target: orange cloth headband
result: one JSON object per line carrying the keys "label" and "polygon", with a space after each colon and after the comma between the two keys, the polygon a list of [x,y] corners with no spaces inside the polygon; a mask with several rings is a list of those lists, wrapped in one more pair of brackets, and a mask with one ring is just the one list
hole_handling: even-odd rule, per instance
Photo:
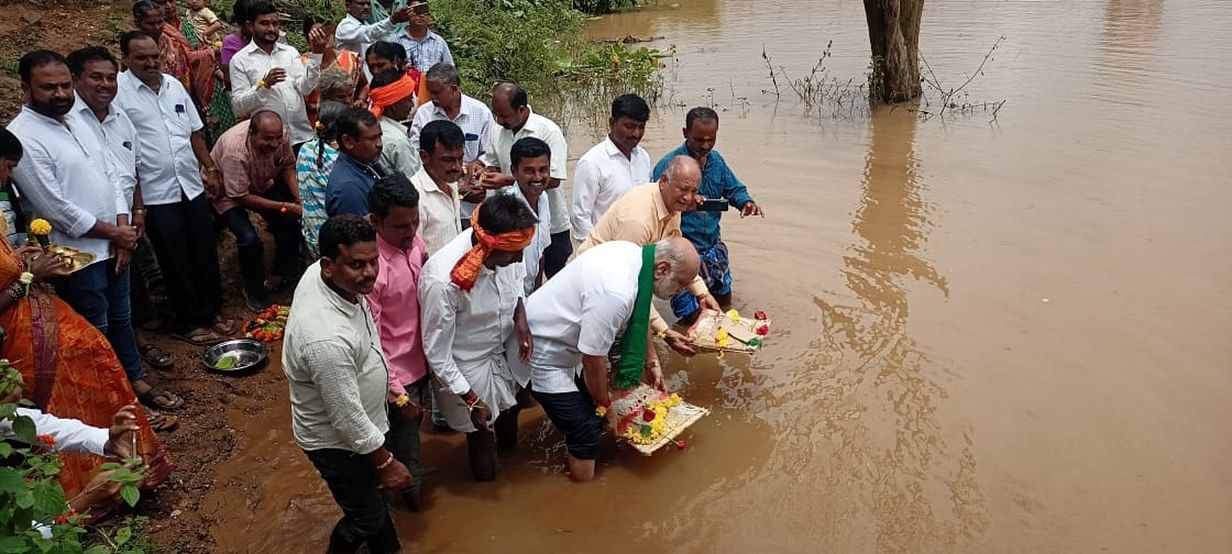
{"label": "orange cloth headband", "polygon": [[478,241],[455,265],[451,272],[451,281],[464,291],[470,291],[473,287],[483,266],[484,261],[493,250],[515,252],[523,249],[530,244],[535,234],[535,227],[498,234],[490,234],[479,225],[479,217],[480,207],[477,205],[471,216],[471,228]]}
{"label": "orange cloth headband", "polygon": [[418,84],[409,76],[403,75],[396,81],[385,86],[371,89],[369,94],[370,106],[369,110],[375,117],[380,118],[385,108],[414,95]]}

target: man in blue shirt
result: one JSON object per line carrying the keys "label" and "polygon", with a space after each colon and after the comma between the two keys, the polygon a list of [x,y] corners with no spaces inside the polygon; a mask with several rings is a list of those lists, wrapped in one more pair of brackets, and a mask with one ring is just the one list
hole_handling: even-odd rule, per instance
{"label": "man in blue shirt", "polygon": [[365,216],[369,213],[368,196],[378,178],[383,176],[376,164],[380,157],[383,148],[381,123],[369,111],[358,108],[349,108],[339,119],[336,125],[340,152],[327,184],[325,194],[325,209],[330,218],[344,213]]}
{"label": "man in blue shirt", "polygon": [[[736,177],[720,154],[713,149],[717,139],[719,121],[717,113],[710,108],[696,107],[687,112],[683,134],[686,142],[677,149],[667,153],[654,168],[652,180],[658,180],[674,157],[686,155],[695,158],[702,170],[702,178],[699,193],[705,199],[723,199],[741,211],[741,218],[756,215],[764,217],[764,212],[753,200],[743,183]],[[694,244],[701,259],[700,273],[711,293],[725,310],[731,305],[732,283],[727,246],[722,242],[720,230],[721,211],[692,210],[681,214],[681,230],[684,237]],[[700,305],[692,295],[686,292],[673,296],[672,305],[675,316],[690,323],[700,311]]]}

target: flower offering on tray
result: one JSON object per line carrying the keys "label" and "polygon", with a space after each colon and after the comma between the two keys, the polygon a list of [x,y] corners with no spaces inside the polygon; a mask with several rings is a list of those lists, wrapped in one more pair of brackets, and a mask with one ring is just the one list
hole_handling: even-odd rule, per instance
{"label": "flower offering on tray", "polygon": [[758,310],[752,318],[744,317],[734,309],[724,313],[711,310],[704,311],[690,329],[688,335],[690,340],[696,348],[703,351],[752,353],[763,345],[770,332],[771,323],[765,312]]}
{"label": "flower offering on tray", "polygon": [[264,342],[274,342],[282,340],[289,312],[289,307],[274,304],[258,314],[255,319],[246,323],[243,328],[244,336]]}
{"label": "flower offering on tray", "polygon": [[707,409],[686,403],[677,394],[660,391],[648,385],[642,384],[635,388],[622,392],[613,400],[611,408],[616,416],[616,437],[629,443],[643,455],[650,455],[665,445],[673,442],[683,431],[709,412]]}

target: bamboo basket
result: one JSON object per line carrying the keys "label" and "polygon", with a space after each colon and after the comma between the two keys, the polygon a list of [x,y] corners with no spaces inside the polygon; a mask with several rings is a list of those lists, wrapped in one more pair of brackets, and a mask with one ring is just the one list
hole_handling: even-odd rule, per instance
{"label": "bamboo basket", "polygon": [[649,456],[663,447],[671,443],[689,427],[708,414],[709,410],[683,401],[679,404],[668,409],[663,432],[651,442],[644,444],[635,443],[623,436],[621,427],[628,418],[635,417],[642,412],[647,401],[666,397],[665,393],[645,384],[640,385],[623,393],[612,402],[611,408],[616,415],[618,427],[615,431],[618,439],[627,443],[644,456]]}
{"label": "bamboo basket", "polygon": [[[700,351],[715,352],[752,353],[761,347],[768,335],[758,335],[756,331],[761,325],[771,326],[770,319],[759,320],[742,316],[737,320],[732,319],[728,313],[706,310],[689,329],[688,337],[693,346]],[[729,338],[727,346],[718,345],[715,337],[720,329],[726,330]],[[750,344],[756,338],[758,342]]]}

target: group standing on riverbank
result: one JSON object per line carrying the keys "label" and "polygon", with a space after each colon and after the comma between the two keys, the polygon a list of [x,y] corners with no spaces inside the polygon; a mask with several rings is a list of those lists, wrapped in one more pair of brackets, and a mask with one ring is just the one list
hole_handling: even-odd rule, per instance
{"label": "group standing on riverbank", "polygon": [[[134,29],[119,40],[119,61],[104,47],[87,47],[67,55],[41,49],[22,56],[19,69],[27,104],[0,135],[0,172],[6,221],[0,268],[3,353],[24,374],[24,394],[41,410],[107,428],[116,412],[138,399],[147,409],[136,415],[151,488],[174,468],[153,432],[171,432],[184,399],[150,380],[143,365],[169,366],[165,353],[139,339],[132,312],[157,313],[163,295],[172,314],[163,329],[201,348],[233,337],[238,326],[221,316],[223,292],[215,229],[225,228],[234,236],[246,307],[256,312],[269,307],[269,294],[294,289],[281,357],[291,391],[293,437],[320,473],[344,514],[331,536],[331,552],[392,552],[399,548],[383,488],[419,510],[423,482],[418,431],[426,411],[441,428],[465,433],[472,475],[479,481],[495,479],[498,451],[516,447],[518,410],[533,396],[566,439],[570,477],[590,481],[612,396],[609,372],[635,370],[652,386],[665,386],[655,338],[683,355],[696,354],[687,336],[657,313],[651,298],[668,300],[681,323],[731,304],[731,273],[718,212],[732,205],[744,216],[764,214],[715,149],[720,116],[708,107],[688,111],[682,145],[653,166],[640,144],[651,112],[647,102],[630,93],[612,101],[608,136],[579,159],[573,173],[572,199],[564,194],[569,146],[558,124],[532,111],[526,91],[512,81],[495,85],[488,104],[464,94],[447,40],[433,31],[427,2],[348,0],[346,18],[336,25],[306,21],[307,54],[285,43],[276,7],[266,0],[238,0],[233,8],[238,31],[222,36],[221,22],[198,0],[190,1],[182,27],[174,0],[140,0],[133,5]],[[93,254],[93,263],[71,273],[22,232],[32,221],[50,224],[51,242]],[[77,457],[60,478],[70,495],[97,474],[101,458]],[[251,216],[260,215],[274,241],[273,269],[267,273],[264,241]],[[59,300],[34,285],[54,282]]]}

